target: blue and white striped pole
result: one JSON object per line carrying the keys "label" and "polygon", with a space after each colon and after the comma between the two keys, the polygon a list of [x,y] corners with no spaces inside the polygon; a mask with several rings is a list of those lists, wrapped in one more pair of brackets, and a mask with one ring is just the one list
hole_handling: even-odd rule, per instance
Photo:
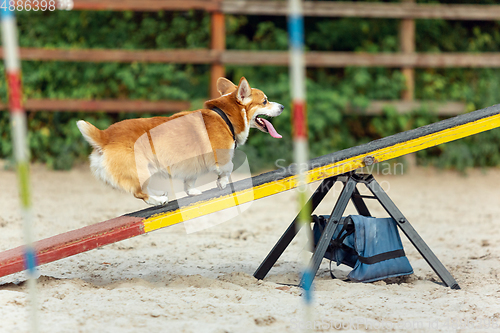
{"label": "blue and white striped pole", "polygon": [[37,263],[35,249],[33,245],[33,216],[31,204],[31,196],[29,174],[29,157],[27,139],[27,126],[26,115],[22,107],[21,73],[16,23],[14,14],[6,5],[1,11],[2,40],[8,89],[8,96],[11,119],[11,130],[17,169],[21,207],[21,212],[24,226],[25,250],[25,263],[28,280],[28,290],[30,303],[29,308],[29,320],[31,332],[38,332],[37,308],[36,269]]}
{"label": "blue and white striped pole", "polygon": [[[306,207],[308,198],[307,183],[306,177],[308,169],[308,141],[306,107],[305,78],[304,43],[304,24],[302,6],[302,0],[289,0],[289,14],[288,19],[289,41],[290,67],[290,79],[292,94],[292,109],[293,129],[294,151],[294,161],[297,165],[298,181],[297,188],[299,209],[300,213],[298,220],[299,227],[307,233],[311,233],[310,224],[311,209]],[[305,319],[307,323],[313,323],[312,302],[312,281],[314,277],[310,265],[310,257],[307,251],[303,251],[303,275],[304,289]],[[313,246],[309,241],[313,237],[308,237],[307,234],[303,234],[302,243],[307,250],[312,250]]]}

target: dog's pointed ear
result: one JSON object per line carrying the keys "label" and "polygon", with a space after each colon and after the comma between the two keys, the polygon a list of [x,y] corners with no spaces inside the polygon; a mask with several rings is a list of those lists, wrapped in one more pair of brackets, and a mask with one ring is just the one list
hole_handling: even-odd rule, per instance
{"label": "dog's pointed ear", "polygon": [[237,86],[229,80],[227,78],[221,77],[217,80],[217,89],[221,95],[225,95],[226,94],[231,93],[236,90]]}
{"label": "dog's pointed ear", "polygon": [[251,100],[250,95],[251,97],[251,88],[248,82],[245,78],[246,77],[242,77],[240,80],[237,90],[237,97],[236,95],[238,102],[239,102],[244,105],[249,103]]}

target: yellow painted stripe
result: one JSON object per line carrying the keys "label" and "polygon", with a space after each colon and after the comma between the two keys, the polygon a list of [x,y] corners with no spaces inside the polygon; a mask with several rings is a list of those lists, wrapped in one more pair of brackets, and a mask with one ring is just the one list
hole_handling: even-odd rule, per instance
{"label": "yellow painted stripe", "polygon": [[[385,161],[434,146],[452,141],[492,129],[500,127],[500,114],[483,118],[476,121],[450,128],[431,134],[363,154],[344,160],[310,170],[307,174],[307,183],[313,182],[354,170],[365,166],[364,161],[365,156],[373,156],[377,162]],[[251,201],[289,190],[297,186],[297,176],[291,176],[286,178],[263,184],[252,189],[246,189],[232,194],[195,203],[181,209],[152,216],[144,220],[144,231],[147,232],[155,230],[218,211]]]}

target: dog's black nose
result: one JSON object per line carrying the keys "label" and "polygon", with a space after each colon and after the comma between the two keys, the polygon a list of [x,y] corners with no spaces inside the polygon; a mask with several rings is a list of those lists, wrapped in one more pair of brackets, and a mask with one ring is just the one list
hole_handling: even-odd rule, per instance
{"label": "dog's black nose", "polygon": [[284,106],[280,104],[278,104],[280,108],[280,111],[283,111],[284,110]]}

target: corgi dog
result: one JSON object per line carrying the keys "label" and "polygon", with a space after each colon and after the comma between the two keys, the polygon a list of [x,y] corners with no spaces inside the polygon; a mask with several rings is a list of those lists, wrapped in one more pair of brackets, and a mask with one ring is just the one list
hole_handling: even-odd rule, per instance
{"label": "corgi dog", "polygon": [[281,114],[284,108],[281,104],[270,102],[265,94],[260,90],[252,88],[243,76],[237,86],[229,80],[221,77],[217,82],[217,88],[221,96],[204,103],[204,109],[180,112],[168,117],[155,117],[124,120],[114,124],[105,130],[100,130],[88,122],[79,119],[77,125],[84,138],[93,148],[90,158],[90,167],[95,177],[115,188],[123,190],[152,205],[165,205],[168,201],[168,193],[166,189],[153,188],[152,180],[154,175],[183,179],[185,192],[190,196],[202,194],[194,185],[198,176],[214,171],[217,175],[216,185],[223,190],[229,182],[229,176],[233,169],[232,158],[236,147],[245,143],[248,137],[250,128],[256,128],[276,138],[281,138],[269,120],[262,117],[275,117]]}

